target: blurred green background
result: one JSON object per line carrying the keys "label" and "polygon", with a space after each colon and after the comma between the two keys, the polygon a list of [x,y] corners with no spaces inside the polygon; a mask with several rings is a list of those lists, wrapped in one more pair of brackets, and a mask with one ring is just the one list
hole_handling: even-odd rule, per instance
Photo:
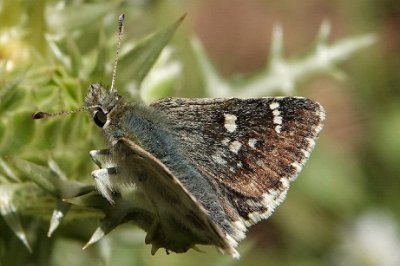
{"label": "blurred green background", "polygon": [[[395,0],[324,1],[320,0],[294,1],[231,0],[173,1],[142,0],[98,1],[2,0],[0,7],[0,215],[0,265],[310,265],[400,265],[400,40],[400,2]],[[166,255],[162,250],[152,257],[149,246],[144,245],[144,233],[132,225],[120,226],[98,243],[84,251],[80,249],[96,228],[101,212],[74,206],[50,239],[46,236],[52,211],[62,192],[49,193],[34,176],[48,170],[48,160],[54,160],[68,179],[91,185],[90,173],[95,167],[88,155],[89,150],[105,147],[101,135],[85,113],[41,121],[31,121],[30,113],[40,110],[48,111],[69,110],[80,107],[88,85],[95,81],[110,84],[115,51],[116,20],[121,12],[127,14],[117,84],[124,95],[149,101],[165,96],[206,97],[218,95],[225,85],[235,87],[227,93],[252,96],[249,86],[274,75],[271,55],[272,29],[279,22],[283,30],[283,58],[295,63],[312,56],[321,43],[316,36],[323,21],[327,19],[332,24],[327,45],[373,32],[377,41],[369,46],[363,46],[323,71],[305,72],[293,85],[273,88],[267,96],[295,94],[319,101],[326,108],[327,118],[325,127],[310,160],[290,190],[286,200],[269,219],[251,228],[246,239],[239,244],[240,261],[220,254],[212,247],[202,247],[204,254],[192,250],[187,253]],[[187,15],[154,67],[144,79],[150,60],[139,61],[143,54],[155,55],[157,49],[143,41],[144,48],[133,50],[144,36],[173,24],[183,13]],[[11,157],[25,160],[45,167],[36,169],[31,165],[10,161]],[[206,56],[192,41],[196,35],[203,45]],[[28,241],[32,249],[31,254],[20,239]],[[160,36],[154,44],[162,45]]]}

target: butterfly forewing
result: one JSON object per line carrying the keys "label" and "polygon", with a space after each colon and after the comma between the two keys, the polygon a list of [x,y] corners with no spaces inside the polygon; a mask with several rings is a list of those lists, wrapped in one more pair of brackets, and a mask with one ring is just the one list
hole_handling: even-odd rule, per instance
{"label": "butterfly forewing", "polygon": [[150,106],[163,112],[168,118],[167,122],[171,133],[180,139],[180,147],[201,173],[217,181],[222,192],[220,198],[224,208],[231,218],[232,222],[242,231],[247,227],[262,219],[267,218],[285,197],[290,182],[296,178],[309,156],[321,129],[324,118],[324,110],[319,104],[308,99],[297,97],[279,97],[277,98],[234,99],[193,99],[167,98],[154,103]]}

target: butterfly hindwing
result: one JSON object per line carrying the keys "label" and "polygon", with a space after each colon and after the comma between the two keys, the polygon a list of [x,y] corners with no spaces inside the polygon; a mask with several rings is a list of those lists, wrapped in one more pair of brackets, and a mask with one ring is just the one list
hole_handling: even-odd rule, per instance
{"label": "butterfly hindwing", "polygon": [[151,201],[156,210],[155,213],[156,217],[155,222],[148,234],[145,242],[153,244],[153,249],[160,247],[177,252],[183,252],[197,244],[211,244],[215,245],[232,256],[237,256],[237,251],[227,242],[223,233],[210,219],[206,211],[162,162],[138,145],[126,138],[120,138],[113,146],[113,152],[119,170],[119,174],[121,178],[127,177],[126,180],[131,180],[132,174],[130,170],[134,165],[138,180],[134,180],[140,187]]}

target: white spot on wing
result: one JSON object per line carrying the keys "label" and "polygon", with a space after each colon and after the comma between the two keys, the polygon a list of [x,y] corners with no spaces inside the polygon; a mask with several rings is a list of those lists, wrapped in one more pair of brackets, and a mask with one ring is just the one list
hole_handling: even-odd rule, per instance
{"label": "white spot on wing", "polygon": [[220,155],[215,154],[211,156],[214,161],[219,164],[224,165],[227,163]]}
{"label": "white spot on wing", "polygon": [[271,189],[267,192],[262,195],[262,202],[255,202],[251,200],[247,202],[250,205],[262,207],[267,208],[267,211],[263,212],[257,211],[253,212],[248,215],[250,221],[245,222],[246,226],[249,226],[260,221],[269,217],[273,212],[276,208],[278,206],[283,202],[286,197],[287,192],[289,187],[289,181],[287,178],[283,178],[279,181],[281,181],[281,187],[277,189]]}
{"label": "white spot on wing", "polygon": [[282,126],[281,126],[283,122],[283,117],[282,119],[281,113],[279,110],[280,105],[278,102],[274,102],[269,105],[269,106],[272,111],[273,117],[273,122],[276,126],[275,125],[275,130],[278,134],[281,133]]}
{"label": "white spot on wing", "polygon": [[307,150],[301,149],[303,150],[301,150],[304,156],[304,159],[307,160],[309,158],[310,154],[311,153]]}
{"label": "white spot on wing", "polygon": [[235,115],[229,114],[224,114],[225,121],[224,122],[224,127],[225,127],[227,131],[231,133],[235,131],[237,127],[236,123],[237,117]]}
{"label": "white spot on wing", "polygon": [[276,124],[281,125],[282,123],[282,117],[278,116],[280,117],[277,116],[273,118],[275,119],[273,120],[274,124]]}
{"label": "white spot on wing", "polygon": [[257,160],[256,163],[257,165],[264,168],[265,166],[265,165],[264,161],[260,160]]}
{"label": "white spot on wing", "polygon": [[255,146],[257,142],[257,139],[251,138],[250,138],[248,142],[248,144],[251,148],[255,149]]}
{"label": "white spot on wing", "polygon": [[242,145],[239,141],[233,141],[230,145],[229,147],[230,151],[236,153],[236,155],[239,151]]}
{"label": "white spot on wing", "polygon": [[293,162],[292,164],[291,162],[291,166],[295,168],[297,173],[299,173],[301,171],[302,167],[302,165],[301,164],[297,162]]}
{"label": "white spot on wing", "polygon": [[279,114],[278,116],[274,116],[273,123],[276,124],[281,125],[282,123],[282,118]]}
{"label": "white spot on wing", "polygon": [[225,146],[229,146],[228,145],[230,141],[228,138],[224,138],[221,143]]}
{"label": "white spot on wing", "polygon": [[271,110],[273,110],[279,108],[280,104],[278,102],[274,102],[269,105],[269,106]]}

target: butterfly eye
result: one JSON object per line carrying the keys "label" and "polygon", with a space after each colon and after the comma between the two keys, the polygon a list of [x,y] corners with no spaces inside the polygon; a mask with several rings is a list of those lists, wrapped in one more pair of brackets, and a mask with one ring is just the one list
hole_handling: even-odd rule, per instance
{"label": "butterfly eye", "polygon": [[97,109],[94,114],[93,117],[93,119],[96,125],[102,128],[106,122],[107,120],[107,116],[103,111],[102,109]]}

